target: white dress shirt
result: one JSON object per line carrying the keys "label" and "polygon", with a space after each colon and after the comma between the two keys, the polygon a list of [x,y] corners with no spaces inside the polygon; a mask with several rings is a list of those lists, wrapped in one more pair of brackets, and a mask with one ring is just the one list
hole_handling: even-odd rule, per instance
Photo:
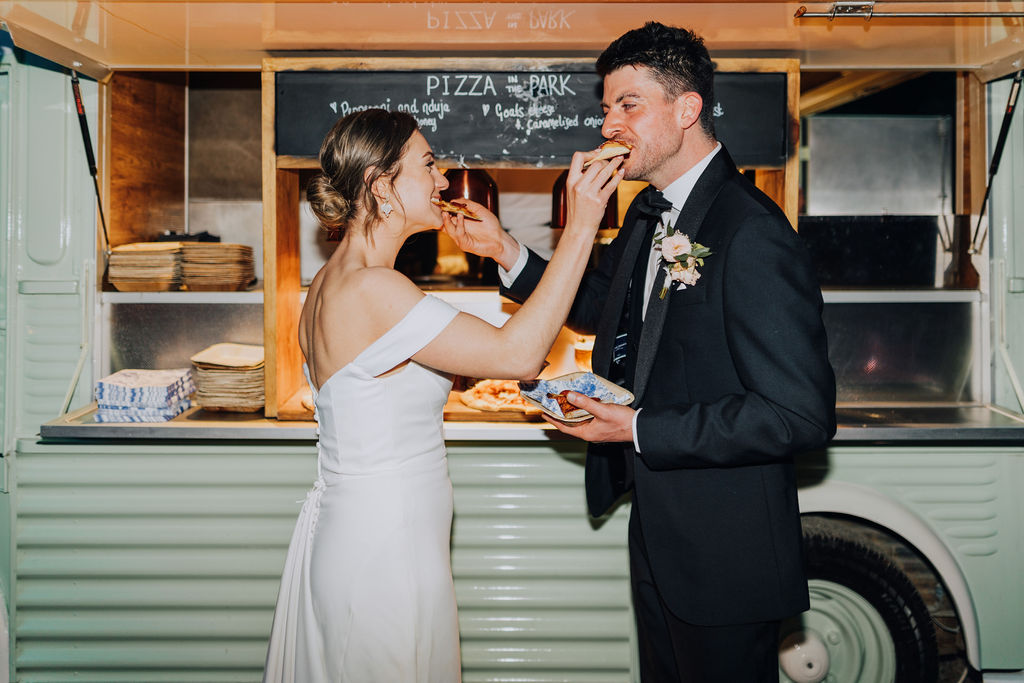
{"label": "white dress shirt", "polygon": [[[662,192],[664,198],[672,204],[672,208],[662,213],[662,224],[674,226],[682,208],[700,177],[721,147],[719,142],[714,149],[686,172],[666,187]],[[650,255],[646,273],[642,316],[641,320],[645,318],[651,292],[653,288],[655,277],[663,273],[660,267],[660,251],[656,250],[652,241],[650,248]],[[682,232],[692,237],[697,226],[679,226]]]}

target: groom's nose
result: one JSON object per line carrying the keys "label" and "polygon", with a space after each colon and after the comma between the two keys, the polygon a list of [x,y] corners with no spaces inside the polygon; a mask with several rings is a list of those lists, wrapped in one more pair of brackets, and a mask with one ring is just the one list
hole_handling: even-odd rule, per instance
{"label": "groom's nose", "polygon": [[622,127],[618,119],[613,110],[609,110],[605,115],[601,131],[603,136],[607,139],[613,139],[622,132]]}

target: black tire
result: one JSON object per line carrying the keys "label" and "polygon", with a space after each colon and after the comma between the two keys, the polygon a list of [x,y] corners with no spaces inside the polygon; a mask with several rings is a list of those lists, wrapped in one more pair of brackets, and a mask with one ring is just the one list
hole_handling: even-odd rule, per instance
{"label": "black tire", "polygon": [[822,518],[803,519],[803,532],[807,578],[834,582],[854,591],[871,605],[883,619],[895,646],[896,656],[895,683],[935,683],[938,675],[938,650],[935,630],[927,607],[911,581],[893,562],[868,544],[866,537],[859,535],[851,525]]}

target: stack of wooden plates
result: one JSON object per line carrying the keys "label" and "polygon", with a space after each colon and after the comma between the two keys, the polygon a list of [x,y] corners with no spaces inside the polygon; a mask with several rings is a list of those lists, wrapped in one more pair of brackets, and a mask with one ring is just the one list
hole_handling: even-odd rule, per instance
{"label": "stack of wooden plates", "polygon": [[141,242],[121,245],[113,248],[109,261],[108,278],[112,285],[120,291],[165,291],[178,289],[182,279],[182,267],[181,262],[182,242]]}
{"label": "stack of wooden plates", "polygon": [[209,347],[191,357],[196,391],[194,399],[204,410],[235,412],[256,412],[264,406],[264,350],[262,346],[230,343],[220,343]]}
{"label": "stack of wooden plates", "polygon": [[195,291],[232,291],[246,289],[255,280],[255,267],[252,247],[240,244],[205,242],[185,242],[183,250],[183,281],[187,289]]}

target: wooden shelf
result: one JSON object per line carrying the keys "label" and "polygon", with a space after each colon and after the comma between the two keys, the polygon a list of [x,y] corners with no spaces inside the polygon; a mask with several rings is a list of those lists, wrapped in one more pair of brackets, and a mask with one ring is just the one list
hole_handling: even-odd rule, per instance
{"label": "wooden shelf", "polygon": [[202,292],[180,291],[154,292],[139,292],[105,291],[101,293],[101,302],[105,304],[130,304],[135,303],[154,304],[262,304],[264,300],[262,286],[256,289],[243,291],[206,291]]}
{"label": "wooden shelf", "polygon": [[276,416],[277,420],[290,421],[307,421],[313,419],[313,412],[304,406],[302,402],[303,395],[309,395],[309,387],[303,386],[278,404]]}
{"label": "wooden shelf", "polygon": [[305,170],[319,170],[319,160],[314,157],[302,157],[281,155],[276,158],[278,168],[282,169]]}

